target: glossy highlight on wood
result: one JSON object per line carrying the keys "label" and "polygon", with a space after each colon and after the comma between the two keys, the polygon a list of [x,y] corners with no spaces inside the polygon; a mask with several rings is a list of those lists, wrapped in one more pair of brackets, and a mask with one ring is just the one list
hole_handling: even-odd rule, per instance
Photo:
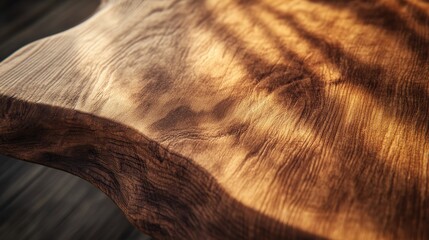
{"label": "glossy highlight on wood", "polygon": [[384,239],[425,239],[429,237],[429,180],[429,5],[421,1],[280,1],[270,0],[234,1],[112,0],[103,2],[92,17],[75,28],[27,45],[0,64],[0,153],[67,171],[88,180],[112,198],[136,227],[156,238],[229,239],[325,238]]}

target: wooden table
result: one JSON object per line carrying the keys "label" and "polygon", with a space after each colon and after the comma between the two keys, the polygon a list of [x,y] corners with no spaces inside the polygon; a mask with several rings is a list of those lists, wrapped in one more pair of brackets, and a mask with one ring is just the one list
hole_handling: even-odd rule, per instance
{"label": "wooden table", "polygon": [[347,3],[335,1],[234,1],[112,0],[103,2],[96,13],[87,21],[72,29],[27,45],[0,64],[0,153],[64,170],[88,180],[112,198],[136,227],[156,238],[228,239],[329,238],[380,239],[425,239],[429,237],[429,180],[429,4],[421,1],[352,1]]}
{"label": "wooden table", "polygon": [[[84,180],[65,172],[35,164],[5,157],[0,154],[0,240],[43,240],[50,239],[73,240],[92,240],[97,239],[120,240],[149,240],[149,237],[143,234],[131,225],[117,206],[100,191]],[[61,1],[47,0],[2,0],[0,4],[0,62],[23,46],[33,41],[68,29],[82,22],[93,14],[98,5],[98,0],[65,0]]]}

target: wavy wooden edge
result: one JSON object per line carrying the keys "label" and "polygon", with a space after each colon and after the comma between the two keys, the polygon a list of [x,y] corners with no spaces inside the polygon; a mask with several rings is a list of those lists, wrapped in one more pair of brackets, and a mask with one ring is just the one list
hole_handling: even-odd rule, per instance
{"label": "wavy wooden edge", "polygon": [[[429,9],[429,5],[421,6],[391,0],[370,2],[304,1],[106,1],[105,7],[85,23],[71,30],[28,45],[3,62],[0,67],[1,87],[1,153],[68,171],[91,182],[112,198],[138,228],[155,237],[188,238],[313,238],[322,237],[345,238],[425,238],[428,234],[428,205],[429,127],[428,114],[429,92],[426,66],[429,62],[427,17],[422,9]],[[313,14],[322,10],[327,14]]]}
{"label": "wavy wooden edge", "polygon": [[167,150],[135,130],[110,120],[77,111],[41,104],[30,103],[9,97],[0,96],[0,152],[12,157],[65,171],[87,180],[111,198],[125,214],[131,223],[143,232],[155,238],[196,239],[203,237],[207,239],[316,239],[321,238],[312,234],[289,226],[252,209],[231,198],[209,173],[186,158]]}

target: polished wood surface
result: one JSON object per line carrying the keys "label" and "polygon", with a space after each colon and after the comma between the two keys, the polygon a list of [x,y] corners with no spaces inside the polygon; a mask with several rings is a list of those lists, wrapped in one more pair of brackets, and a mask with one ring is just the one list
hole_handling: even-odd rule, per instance
{"label": "polished wood surface", "polygon": [[[73,240],[91,240],[98,239],[121,240],[146,240],[150,239],[132,226],[114,203],[104,194],[87,182],[75,176],[61,171],[36,164],[13,159],[0,155],[0,240],[46,240],[50,239]],[[2,0],[0,4],[0,62],[24,45],[44,37],[63,31],[80,23],[93,14],[98,6],[98,0],[64,0],[60,1],[44,0]]]}
{"label": "polished wood surface", "polygon": [[30,44],[18,51],[0,64],[1,123],[0,153],[68,171],[89,181],[109,195],[139,229],[157,238],[287,238],[425,239],[429,237],[428,167],[429,157],[429,4],[421,1],[257,1],[172,1],[110,0],[103,3],[93,17],[73,29]]}

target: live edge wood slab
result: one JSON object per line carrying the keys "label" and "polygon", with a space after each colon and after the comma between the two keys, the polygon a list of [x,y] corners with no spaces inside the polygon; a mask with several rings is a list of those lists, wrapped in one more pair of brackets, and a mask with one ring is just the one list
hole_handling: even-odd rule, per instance
{"label": "live edge wood slab", "polygon": [[111,0],[103,2],[92,17],[75,28],[30,44],[0,63],[0,153],[67,171],[88,180],[112,198],[136,227],[156,238],[210,239],[321,238],[354,239],[428,239],[429,233],[429,3],[425,1],[397,0],[387,1],[257,1],[208,0],[202,1]]}

